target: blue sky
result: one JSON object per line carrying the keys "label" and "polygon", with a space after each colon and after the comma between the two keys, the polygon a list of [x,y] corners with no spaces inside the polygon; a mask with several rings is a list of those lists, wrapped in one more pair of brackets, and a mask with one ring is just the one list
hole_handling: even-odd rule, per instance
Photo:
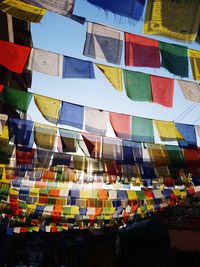
{"label": "blue sky", "polygon": [[[107,80],[101,72],[95,66],[95,71],[96,79],[62,79],[58,77],[54,77],[35,72],[33,72],[33,79],[32,86],[28,91],[40,94],[66,101],[74,103],[110,111],[124,113],[144,117],[148,117],[153,119],[168,120],[175,120],[194,103],[185,99],[180,89],[176,84],[175,88],[174,103],[174,108],[165,108],[158,104],[143,102],[138,102],[130,100],[126,95],[125,91],[122,93],[117,92]],[[83,51],[87,27],[87,23],[82,25],[62,16],[53,13],[47,12],[40,24],[31,24],[33,43],[35,47],[70,56],[89,60],[93,59],[83,56]],[[124,18],[123,19],[110,13],[108,14],[89,4],[84,0],[76,0],[74,13],[81,16],[86,17],[87,21],[97,22],[103,24],[125,31],[142,35],[143,21],[137,23],[131,22]],[[184,123],[192,123],[199,118],[196,124],[200,124],[200,104],[179,122]],[[170,73],[162,68],[160,69],[142,68],[130,67],[129,69],[135,71],[143,71],[148,73],[175,78]],[[40,113],[32,102],[28,112],[29,118],[35,121],[47,123],[42,117]],[[199,45],[176,41],[168,38],[164,38],[154,35],[152,38],[163,41],[187,46],[195,49],[200,50]],[[121,67],[126,68],[122,59]],[[107,64],[106,62],[98,61],[98,63]],[[190,78],[192,81],[192,76],[190,72]]]}

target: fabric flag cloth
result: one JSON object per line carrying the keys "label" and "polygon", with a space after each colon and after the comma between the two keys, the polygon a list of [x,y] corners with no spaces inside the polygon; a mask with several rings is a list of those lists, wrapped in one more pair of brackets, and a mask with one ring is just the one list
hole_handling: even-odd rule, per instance
{"label": "fabric flag cloth", "polygon": [[102,65],[100,64],[96,64],[96,65],[102,72],[117,91],[122,92],[123,88],[122,87],[122,69],[108,66]]}
{"label": "fabric flag cloth", "polygon": [[197,33],[196,40],[197,43],[200,43],[200,27],[199,25],[199,29]]}
{"label": "fabric flag cloth", "polygon": [[166,121],[154,120],[154,125],[155,125],[158,132],[161,140],[164,141],[182,140],[183,140],[183,137],[179,131],[176,127],[174,122]]}
{"label": "fabric flag cloth", "polygon": [[86,107],[85,108],[85,130],[92,133],[99,135],[105,135],[107,130],[108,123],[109,117],[109,113],[106,111],[104,111],[92,108]]}
{"label": "fabric flag cloth", "polygon": [[51,160],[53,153],[54,152],[46,150],[38,149],[35,151],[37,152],[37,156],[35,162],[36,165],[44,168],[48,168],[50,165]]}
{"label": "fabric flag cloth", "polygon": [[159,42],[159,46],[162,58],[161,66],[167,69],[169,72],[182,77],[188,77],[188,62],[187,47],[177,45],[161,42]]}
{"label": "fabric flag cloth", "polygon": [[160,54],[158,42],[159,41],[155,40],[141,36],[125,32],[125,65],[128,66],[147,67],[156,68],[160,68]]}
{"label": "fabric flag cloth", "polygon": [[80,140],[79,143],[80,148],[81,148],[86,156],[94,158],[100,158],[101,156],[101,151],[102,141],[101,136],[99,136],[92,134],[86,133],[84,133],[82,134],[83,140]]}
{"label": "fabric flag cloth", "polygon": [[8,143],[9,141],[9,131],[8,126],[4,126],[4,127],[0,135],[0,143]]}
{"label": "fabric flag cloth", "polygon": [[97,59],[104,60],[111,63],[116,64],[120,64],[121,60],[122,53],[123,39],[123,33],[120,31],[101,25],[93,23],[88,22],[86,38],[83,55]]}
{"label": "fabric flag cloth", "polygon": [[84,107],[79,105],[66,102],[62,102],[62,105],[60,110],[59,115],[58,123],[61,124],[70,126],[81,129],[83,128],[84,109]]}
{"label": "fabric flag cloth", "polygon": [[190,59],[191,65],[194,79],[200,81],[200,51],[189,49],[188,48],[188,52]]}
{"label": "fabric flag cloth", "polygon": [[149,142],[154,143],[154,135],[153,126],[153,122],[151,119],[136,117],[133,116],[132,118],[131,127],[131,137],[133,141],[142,142]]}
{"label": "fabric flag cloth", "polygon": [[141,144],[140,143],[126,140],[122,140],[123,150],[123,164],[133,164],[138,163],[143,161],[143,157]]}
{"label": "fabric flag cloth", "polygon": [[[31,48],[29,47],[23,46],[16,44],[0,40],[0,64],[2,65],[11,71],[21,74],[23,71],[29,55],[31,50]],[[1,8],[2,1],[0,4],[0,10]]]}
{"label": "fabric flag cloth", "polygon": [[187,81],[180,80],[178,81],[184,96],[187,100],[195,102],[200,102],[200,85],[196,83]]}
{"label": "fabric flag cloth", "polygon": [[45,74],[54,76],[58,76],[62,77],[63,71],[63,56],[59,54],[54,53],[47,51],[35,48],[32,48],[30,55],[28,64],[27,68],[30,70],[40,72]]}
{"label": "fabric flag cloth", "polygon": [[107,137],[103,137],[102,142],[102,158],[104,159],[108,159],[115,160],[119,161],[119,162],[123,160],[123,153],[122,140],[120,139]]}
{"label": "fabric flag cloth", "polygon": [[64,56],[63,63],[63,73],[62,78],[86,78],[91,79],[95,78],[93,62],[79,59],[66,56]]}
{"label": "fabric flag cloth", "polygon": [[124,139],[130,139],[130,115],[123,114],[111,112],[109,112],[109,116],[110,122],[115,133],[117,137]]}
{"label": "fabric flag cloth", "polygon": [[7,122],[8,116],[7,114],[0,114],[0,135],[2,132],[4,127]]}
{"label": "fabric flag cloth", "polygon": [[150,157],[151,161],[157,166],[169,165],[169,158],[166,150],[164,145],[156,144],[148,144],[147,142],[146,146],[148,150]]}
{"label": "fabric flag cloth", "polygon": [[29,148],[32,148],[34,142],[33,125],[33,121],[18,119],[13,118],[9,117],[8,123],[9,127],[9,135],[10,139],[13,138],[12,140],[16,145],[20,145],[25,146]]}
{"label": "fabric flag cloth", "polygon": [[80,138],[80,133],[77,132],[59,128],[60,135],[62,144],[62,148],[63,152],[67,152],[65,153],[72,152],[77,152],[77,145],[78,141]]}
{"label": "fabric flag cloth", "polygon": [[200,156],[200,148],[195,148],[197,149],[192,148],[194,149],[184,149],[184,155],[186,166],[189,168],[199,168]]}
{"label": "fabric flag cloth", "polygon": [[200,136],[200,125],[196,126],[196,128],[199,138]]}
{"label": "fabric flag cloth", "polygon": [[11,106],[18,110],[23,112],[27,112],[27,110],[31,101],[33,95],[32,94],[32,93],[25,92],[8,87],[5,87],[3,91],[0,94],[0,99],[7,103]]}
{"label": "fabric flag cloth", "polygon": [[14,145],[10,145],[2,143],[0,145],[0,163],[3,164],[9,164],[11,158],[13,154],[15,147]]}
{"label": "fabric flag cloth", "polygon": [[55,124],[57,124],[58,120],[58,116],[60,108],[61,101],[59,100],[58,100],[44,96],[42,96],[34,94],[34,100],[36,105],[43,116],[46,120]]}
{"label": "fabric flag cloth", "polygon": [[137,101],[152,101],[151,89],[150,80],[150,76],[151,75],[140,72],[135,72],[127,70],[123,70],[125,87],[127,95],[130,99]]}
{"label": "fabric flag cloth", "polygon": [[26,164],[24,165],[31,164],[32,164],[35,151],[34,149],[27,149],[23,147],[17,147],[16,152],[16,157],[17,165],[21,165]]}
{"label": "fabric flag cloth", "polygon": [[34,139],[37,146],[41,148],[49,150],[53,150],[57,132],[57,128],[55,127],[42,124],[38,123],[35,123],[34,126]]}
{"label": "fabric flag cloth", "polygon": [[51,11],[60,15],[67,16],[71,15],[73,11],[74,4],[74,0],[56,0],[52,1],[48,0],[23,0],[23,2],[43,8],[49,11]]}
{"label": "fabric flag cloth", "polygon": [[151,84],[151,88],[153,101],[155,103],[157,103],[169,108],[173,106],[174,87],[174,79],[167,78],[156,76],[150,75]]}
{"label": "fabric flag cloth", "polygon": [[34,6],[23,2],[19,0],[2,0],[0,4],[0,10],[13,16],[21,20],[33,22],[40,22],[46,11],[46,10],[39,7]]}
{"label": "fabric flag cloth", "polygon": [[181,166],[183,166],[185,162],[184,160],[184,156],[182,150],[179,146],[166,145],[165,147],[169,157],[171,165],[176,167]]}
{"label": "fabric flag cloth", "polygon": [[122,0],[114,1],[116,0],[105,1],[107,0],[86,0],[91,4],[103,9],[103,10],[112,12],[114,14],[122,16],[138,21],[140,20],[143,13],[144,8],[146,0],[129,0],[125,2]]}
{"label": "fabric flag cloth", "polygon": [[68,155],[60,153],[54,152],[53,156],[52,163],[51,165],[53,166],[62,165],[69,166],[71,161],[71,155]]}
{"label": "fabric flag cloth", "polygon": [[193,125],[189,125],[177,123],[175,124],[177,128],[183,137],[184,139],[184,141],[179,141],[179,146],[185,148],[189,147],[190,148],[195,147],[197,146],[197,142],[195,128]]}
{"label": "fabric flag cloth", "polygon": [[200,16],[200,8],[199,1],[193,0],[189,1],[185,0],[175,1],[151,0],[147,2],[146,16],[144,26],[144,34],[158,34],[168,36],[177,39],[188,41],[194,41],[199,26]]}

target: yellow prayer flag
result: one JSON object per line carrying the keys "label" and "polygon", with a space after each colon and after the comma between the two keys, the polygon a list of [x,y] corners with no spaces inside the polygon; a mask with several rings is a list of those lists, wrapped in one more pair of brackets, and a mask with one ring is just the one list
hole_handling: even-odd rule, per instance
{"label": "yellow prayer flag", "polygon": [[198,30],[200,19],[200,6],[199,1],[195,0],[189,0],[191,1],[185,0],[173,1],[157,0],[148,0],[146,11],[146,14],[144,26],[144,34],[158,34],[168,36],[170,37],[187,41],[194,41],[196,37],[196,33]]}
{"label": "yellow prayer flag", "polygon": [[59,113],[60,107],[60,103],[61,101],[59,100],[47,97],[38,95],[34,95],[34,99],[35,103],[40,111],[44,118],[49,121],[56,124],[58,120]]}
{"label": "yellow prayer flag", "polygon": [[5,169],[6,165],[0,164],[0,180],[2,180],[6,179],[6,173]]}
{"label": "yellow prayer flag", "polygon": [[100,64],[96,64],[96,65],[103,73],[110,82],[114,87],[117,91],[122,92],[122,69],[108,66],[102,65]]}
{"label": "yellow prayer flag", "polygon": [[137,196],[135,191],[129,190],[127,191],[128,199],[129,200],[137,200]]}
{"label": "yellow prayer flag", "polygon": [[152,144],[148,143],[147,146],[148,151],[152,162],[154,162],[156,166],[168,165],[170,160],[169,161],[169,157],[164,145],[154,144]]}
{"label": "yellow prayer flag", "polygon": [[56,127],[46,125],[38,123],[35,123],[34,128],[34,138],[36,145],[42,148],[50,150],[53,150],[56,137],[57,129]]}
{"label": "yellow prayer flag", "polygon": [[19,0],[2,0],[0,4],[0,10],[13,16],[19,19],[32,22],[40,22],[40,21],[45,13],[46,11],[47,10],[28,4],[23,2]]}
{"label": "yellow prayer flag", "polygon": [[0,135],[0,143],[8,143],[9,141],[9,131],[8,126],[4,126],[4,127],[1,134]]}
{"label": "yellow prayer flag", "polygon": [[79,206],[71,206],[71,215],[78,215],[79,213]]}
{"label": "yellow prayer flag", "polygon": [[188,50],[188,54],[190,58],[191,65],[194,79],[200,81],[200,51],[189,49]]}
{"label": "yellow prayer flag", "polygon": [[154,124],[159,134],[161,140],[164,141],[181,140],[183,140],[183,137],[179,131],[176,127],[174,122],[166,121],[154,120]]}
{"label": "yellow prayer flag", "polygon": [[40,228],[39,226],[34,226],[32,227],[33,231],[39,232]]}

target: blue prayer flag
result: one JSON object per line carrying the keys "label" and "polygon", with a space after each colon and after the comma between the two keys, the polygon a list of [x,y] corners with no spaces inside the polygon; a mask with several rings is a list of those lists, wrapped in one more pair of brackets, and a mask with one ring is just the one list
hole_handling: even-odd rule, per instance
{"label": "blue prayer flag", "polygon": [[178,142],[180,147],[186,148],[189,147],[197,147],[197,142],[195,128],[193,125],[188,125],[184,124],[176,123],[176,126],[183,137],[184,139],[184,141],[180,141]]}

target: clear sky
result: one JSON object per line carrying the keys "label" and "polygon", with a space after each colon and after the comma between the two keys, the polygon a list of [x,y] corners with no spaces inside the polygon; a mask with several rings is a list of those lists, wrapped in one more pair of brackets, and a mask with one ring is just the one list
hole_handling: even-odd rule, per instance
{"label": "clear sky", "polygon": [[[137,116],[146,117],[154,119],[177,121],[183,123],[193,123],[199,118],[195,124],[200,124],[200,105],[197,106],[181,120],[176,119],[194,103],[186,101],[179,87],[175,82],[174,108],[166,108],[158,104],[145,102],[138,102],[130,100],[126,95],[125,90],[121,93],[116,91],[101,72],[95,66],[95,71],[96,79],[63,79],[59,77],[54,77],[39,73],[33,71],[33,79],[32,86],[28,91],[40,94],[66,101],[82,105],[110,111],[129,114]],[[32,32],[33,46],[39,48],[69,56],[79,58],[90,60],[96,62],[95,60],[83,56],[83,51],[87,27],[87,23],[82,25],[67,18],[53,13],[47,12],[40,24],[31,24]],[[103,24],[125,31],[142,35],[143,25],[143,21],[136,23],[120,17],[112,15],[111,13],[107,14],[103,11],[91,5],[85,0],[76,0],[74,14],[86,17],[87,21],[97,22]],[[128,69],[135,71],[145,71],[143,72],[174,78],[176,78],[163,68],[159,69],[130,67]],[[47,123],[42,117],[34,103],[32,102],[28,112],[29,118],[35,121]],[[189,44],[182,41],[178,42],[174,40],[153,35],[152,38],[155,39],[187,46],[200,51],[200,46],[196,44]],[[125,68],[123,58],[120,66],[115,66]],[[106,62],[98,61],[98,63],[107,64]],[[189,80],[193,79],[190,72]]]}

